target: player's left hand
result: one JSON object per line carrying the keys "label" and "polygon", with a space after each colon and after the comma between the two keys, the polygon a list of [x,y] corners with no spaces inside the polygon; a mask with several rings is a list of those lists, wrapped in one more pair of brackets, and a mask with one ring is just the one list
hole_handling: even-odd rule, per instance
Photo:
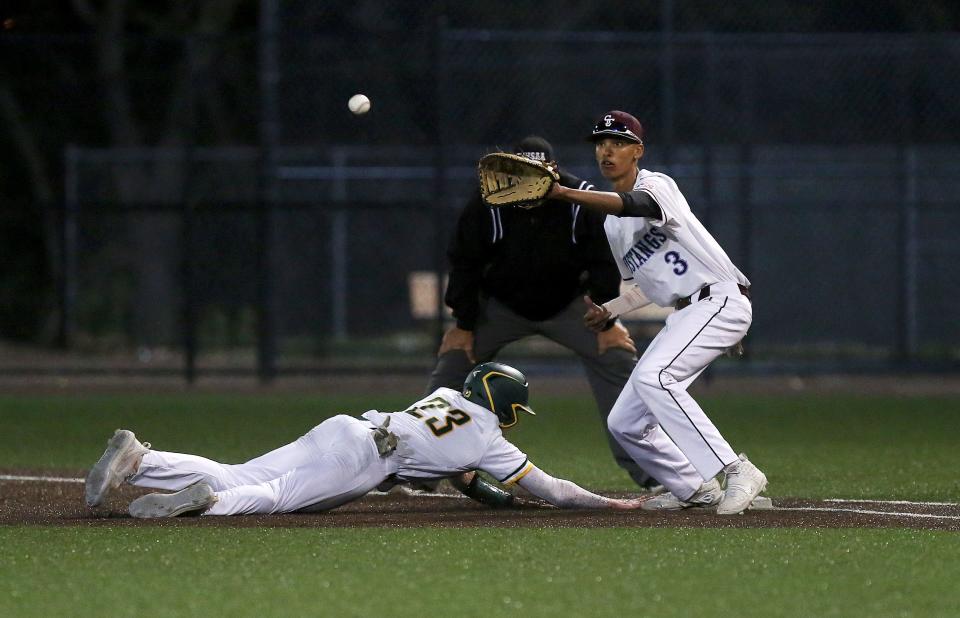
{"label": "player's left hand", "polygon": [[546,196],[545,199],[549,200],[554,199],[561,199],[567,189],[559,183],[554,183],[550,190]]}
{"label": "player's left hand", "polygon": [[598,350],[598,354],[601,355],[611,348],[622,348],[636,355],[637,349],[635,344],[627,328],[617,321],[611,328],[597,333]]}
{"label": "player's left hand", "polygon": [[583,296],[587,310],[584,316],[584,322],[587,328],[599,333],[612,316],[608,310],[604,307],[596,304],[589,296]]}
{"label": "player's left hand", "polygon": [[615,510],[634,510],[640,508],[642,503],[650,498],[649,496],[640,497],[631,499],[611,499],[610,503],[610,507]]}

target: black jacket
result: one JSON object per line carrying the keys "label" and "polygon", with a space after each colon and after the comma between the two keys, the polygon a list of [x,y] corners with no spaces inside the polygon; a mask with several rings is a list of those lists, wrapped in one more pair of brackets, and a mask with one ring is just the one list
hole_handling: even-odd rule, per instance
{"label": "black jacket", "polygon": [[453,311],[459,328],[474,330],[478,316],[481,294],[495,298],[516,313],[529,320],[540,321],[552,318],[578,296],[588,292],[598,304],[619,296],[620,274],[613,260],[603,227],[604,216],[568,202],[551,201],[530,210],[517,207],[490,208],[483,203],[478,192],[464,207],[448,251],[450,274],[445,302]]}

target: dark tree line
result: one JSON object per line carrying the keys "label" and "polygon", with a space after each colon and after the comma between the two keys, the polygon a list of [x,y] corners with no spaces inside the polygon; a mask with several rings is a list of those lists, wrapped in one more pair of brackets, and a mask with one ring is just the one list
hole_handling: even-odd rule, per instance
{"label": "dark tree line", "polygon": [[[128,0],[5,1],[0,7],[0,120],[5,128],[0,133],[0,261],[0,338],[47,343],[55,340],[58,308],[56,289],[60,260],[57,222],[64,198],[64,148],[69,144],[100,147],[177,147],[187,145],[252,145],[258,141],[258,93],[257,56],[258,0],[219,0],[215,2],[135,2]],[[419,3],[396,0],[356,0],[348,2],[301,2],[282,2],[291,36],[309,37],[313,33],[364,42],[384,31],[426,41],[441,14],[450,28],[480,28],[643,31],[654,32],[666,26],[678,32],[955,32],[960,21],[960,4],[944,1],[917,3],[900,0],[808,3],[783,0],[724,2],[582,2],[570,0],[547,4],[523,2]],[[131,223],[130,235],[145,248],[135,269],[142,330],[147,331],[170,319],[150,310],[176,273],[149,259],[151,246],[169,242],[177,230],[148,216]],[[168,163],[144,163],[116,170],[110,180],[118,202],[135,201],[144,194],[175,201],[182,198],[184,166]],[[422,90],[430,85],[417,66],[430,51],[426,42],[409,58],[411,70],[397,80]]]}

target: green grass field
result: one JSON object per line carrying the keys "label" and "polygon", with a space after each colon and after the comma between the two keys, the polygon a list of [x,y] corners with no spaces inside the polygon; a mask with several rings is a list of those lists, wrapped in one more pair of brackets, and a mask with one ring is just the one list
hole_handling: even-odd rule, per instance
{"label": "green grass field", "polygon": [[[844,529],[260,529],[161,527],[133,528],[57,528],[0,526],[0,616],[99,615],[215,615],[580,616],[651,615],[676,616],[959,616],[960,535],[950,532]],[[771,482],[767,495],[953,501],[960,500],[956,446],[960,428],[960,403],[955,399],[805,396],[700,398],[736,449],[746,451],[766,472]],[[0,468],[85,469],[97,459],[114,428],[128,427],[160,449],[197,452],[226,461],[242,460],[289,441],[330,414],[405,407],[407,399],[394,396],[332,398],[300,395],[0,396]],[[629,479],[612,463],[590,398],[539,398],[531,402],[540,412],[507,435],[542,468],[597,490],[629,490]]]}

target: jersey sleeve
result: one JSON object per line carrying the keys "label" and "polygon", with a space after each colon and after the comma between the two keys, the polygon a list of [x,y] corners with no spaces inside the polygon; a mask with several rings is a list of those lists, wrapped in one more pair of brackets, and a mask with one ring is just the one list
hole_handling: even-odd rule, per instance
{"label": "jersey sleeve", "polygon": [[687,205],[674,181],[667,176],[660,174],[644,177],[636,189],[650,195],[660,207],[663,219],[659,220],[650,219],[658,226],[666,226],[680,219]]}
{"label": "jersey sleeve", "polygon": [[517,482],[531,471],[534,467],[527,456],[515,446],[500,435],[491,442],[490,446],[483,455],[478,465],[479,469],[489,474],[498,481],[507,485],[511,485]]}
{"label": "jersey sleeve", "polygon": [[619,257],[622,250],[619,233],[619,223],[616,217],[608,215],[605,219],[604,224],[604,231],[607,237],[609,248],[622,280],[629,281],[633,281],[633,275]]}
{"label": "jersey sleeve", "polygon": [[602,304],[614,317],[618,317],[637,309],[644,307],[652,303],[643,293],[641,289],[635,284],[629,284],[620,296]]}

